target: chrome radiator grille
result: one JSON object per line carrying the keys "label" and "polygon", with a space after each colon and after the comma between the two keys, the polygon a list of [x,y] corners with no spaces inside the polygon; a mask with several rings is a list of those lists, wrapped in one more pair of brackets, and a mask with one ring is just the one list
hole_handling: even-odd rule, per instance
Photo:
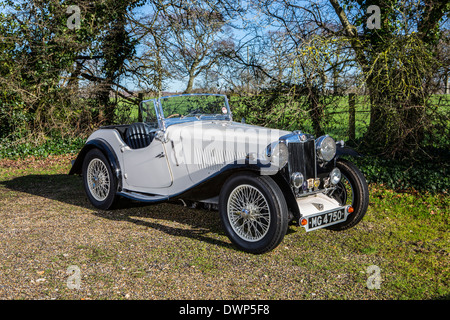
{"label": "chrome radiator grille", "polygon": [[304,142],[289,142],[288,147],[289,154],[288,163],[289,173],[297,172],[301,172],[305,179],[312,178],[316,178],[315,143],[314,139],[311,139]]}

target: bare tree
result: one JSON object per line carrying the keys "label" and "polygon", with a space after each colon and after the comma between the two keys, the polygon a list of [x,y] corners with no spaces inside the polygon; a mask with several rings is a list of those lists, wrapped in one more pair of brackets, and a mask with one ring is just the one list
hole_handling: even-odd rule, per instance
{"label": "bare tree", "polygon": [[141,17],[132,15],[129,16],[132,34],[139,42],[140,53],[136,54],[130,61],[130,67],[133,71],[131,76],[136,79],[139,87],[145,91],[155,91],[159,96],[166,87],[166,83],[171,77],[169,70],[169,63],[166,58],[170,46],[169,35],[167,32],[168,24],[163,11],[164,4],[159,0],[149,3],[151,12]]}
{"label": "bare tree", "polygon": [[167,60],[171,66],[172,72],[182,78],[187,77],[187,85],[184,93],[190,93],[193,88],[195,79],[202,73],[216,65],[219,59],[223,54],[220,37],[225,23],[223,16],[217,11],[197,5],[186,5],[180,6],[176,5],[172,5],[164,8],[164,14],[168,24],[167,32],[170,36],[171,46],[165,52]]}

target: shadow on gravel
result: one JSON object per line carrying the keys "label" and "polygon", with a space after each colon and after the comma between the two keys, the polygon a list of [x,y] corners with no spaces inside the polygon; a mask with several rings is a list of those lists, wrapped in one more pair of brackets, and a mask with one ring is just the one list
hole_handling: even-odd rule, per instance
{"label": "shadow on gravel", "polygon": [[[170,235],[195,239],[209,243],[234,249],[233,244],[212,238],[206,234],[213,233],[223,235],[224,233],[220,224],[219,216],[217,211],[210,211],[203,209],[196,209],[185,207],[179,202],[174,203],[148,204],[139,202],[124,198],[120,199],[114,209],[106,211],[97,209],[91,205],[82,187],[82,181],[79,176],[71,176],[63,174],[57,174],[53,175],[29,175],[17,177],[4,181],[0,181],[0,188],[4,187],[13,191],[22,192],[56,201],[89,209],[96,216],[106,219],[118,221],[125,221],[161,231]],[[167,224],[145,220],[150,219],[169,221]],[[166,225],[174,223],[184,225],[180,227]]]}

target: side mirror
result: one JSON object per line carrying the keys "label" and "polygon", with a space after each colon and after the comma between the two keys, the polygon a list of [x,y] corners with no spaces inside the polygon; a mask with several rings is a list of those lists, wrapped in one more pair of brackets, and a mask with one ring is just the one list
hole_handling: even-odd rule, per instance
{"label": "side mirror", "polygon": [[245,124],[246,122],[245,123],[245,119],[244,116],[241,120],[241,123]]}

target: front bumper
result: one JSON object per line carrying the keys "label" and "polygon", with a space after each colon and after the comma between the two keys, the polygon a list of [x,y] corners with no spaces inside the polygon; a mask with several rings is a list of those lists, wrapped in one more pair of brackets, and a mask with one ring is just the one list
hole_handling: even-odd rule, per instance
{"label": "front bumper", "polygon": [[334,199],[322,193],[318,193],[313,195],[297,199],[300,215],[299,223],[304,227],[307,232],[323,228],[346,221],[348,216],[353,212],[353,208],[349,205],[342,206]]}

